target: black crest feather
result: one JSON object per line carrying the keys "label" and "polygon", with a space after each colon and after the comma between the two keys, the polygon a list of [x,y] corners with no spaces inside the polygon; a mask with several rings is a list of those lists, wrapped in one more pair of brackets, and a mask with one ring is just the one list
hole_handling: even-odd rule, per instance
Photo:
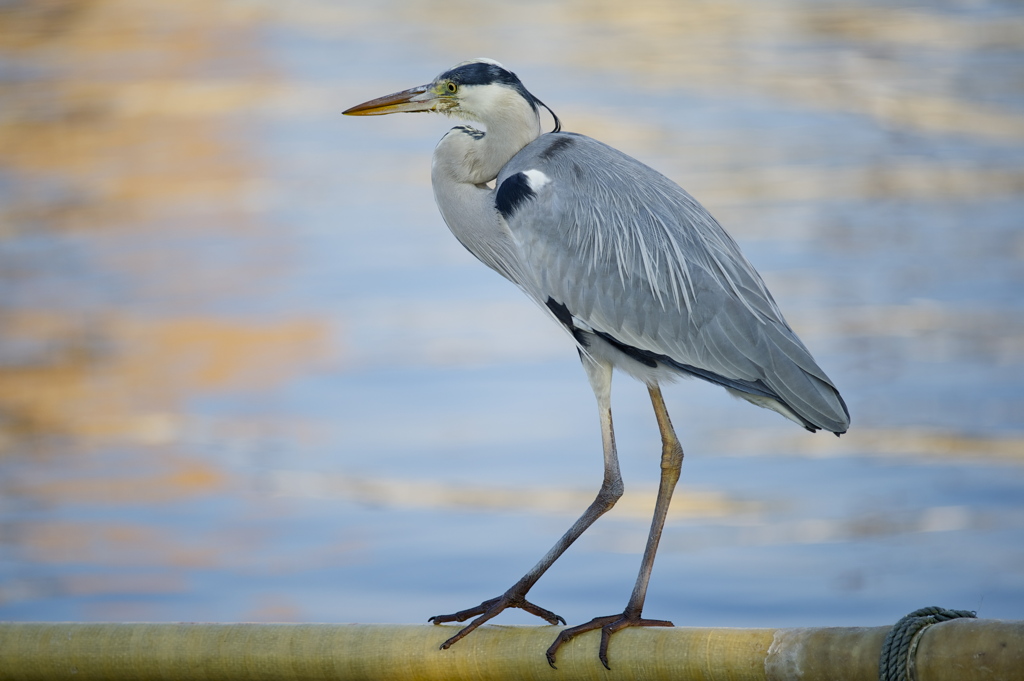
{"label": "black crest feather", "polygon": [[448,80],[458,85],[484,85],[499,84],[513,89],[518,93],[536,110],[540,107],[546,108],[553,118],[555,123],[554,132],[559,132],[561,128],[560,120],[550,108],[526,89],[516,74],[495,63],[478,61],[457,65],[440,75],[437,80]]}

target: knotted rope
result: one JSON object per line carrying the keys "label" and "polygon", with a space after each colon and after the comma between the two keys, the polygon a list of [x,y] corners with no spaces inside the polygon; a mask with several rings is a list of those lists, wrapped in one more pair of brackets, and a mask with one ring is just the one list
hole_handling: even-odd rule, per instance
{"label": "knotted rope", "polygon": [[879,681],[910,681],[914,680],[913,665],[917,646],[926,628],[936,623],[959,618],[976,618],[976,611],[951,610],[934,606],[919,609],[905,616],[894,625],[884,640],[879,661]]}

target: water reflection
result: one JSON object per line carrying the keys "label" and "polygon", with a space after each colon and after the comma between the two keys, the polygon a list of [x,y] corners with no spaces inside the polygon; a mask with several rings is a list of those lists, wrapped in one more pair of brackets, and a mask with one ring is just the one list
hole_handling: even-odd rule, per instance
{"label": "water reflection", "polygon": [[326,324],[313,320],[289,320],[260,324],[226,319],[181,317],[167,320],[107,316],[91,321],[79,321],[53,313],[30,312],[6,314],[4,327],[13,350],[25,348],[23,353],[12,352],[15,367],[0,374],[0,401],[12,427],[26,435],[61,436],[77,441],[126,441],[156,444],[173,439],[177,414],[193,394],[223,391],[258,390],[290,376],[300,361],[308,367],[330,355]]}
{"label": "water reflection", "polygon": [[[1021,81],[1024,17],[1012,6],[989,2],[916,4],[700,2],[407,3],[229,0],[173,3],[47,0],[0,7],[0,618],[43,619],[411,621],[479,601],[519,577],[588,501],[599,481],[598,439],[590,392],[563,336],[512,289],[472,260],[442,227],[428,188],[429,150],[448,124],[425,116],[342,121],[339,111],[360,100],[417,84],[460,59],[486,54],[504,61],[558,112],[567,127],[614,144],[675,178],[711,208],[761,270],[788,317],[843,389],[855,426],[842,440],[810,436],[701,384],[683,383],[666,393],[688,452],[683,484],[649,593],[654,614],[690,624],[778,625],[882,623],[931,602],[1013,618],[1024,601],[1020,548],[1024,525],[1024,316],[1019,295],[1024,283],[1024,99]],[[538,598],[573,622],[622,607],[645,534],[658,445],[641,387],[619,379],[615,400],[628,497],[538,584]],[[941,566],[922,568],[920,555],[943,555]]]}

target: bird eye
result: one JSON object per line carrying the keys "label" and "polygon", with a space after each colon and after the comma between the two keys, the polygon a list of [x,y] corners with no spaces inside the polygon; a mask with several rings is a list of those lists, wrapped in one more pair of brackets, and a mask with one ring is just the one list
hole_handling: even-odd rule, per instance
{"label": "bird eye", "polygon": [[448,92],[453,94],[457,91],[458,87],[454,82],[450,81],[449,81],[446,86]]}

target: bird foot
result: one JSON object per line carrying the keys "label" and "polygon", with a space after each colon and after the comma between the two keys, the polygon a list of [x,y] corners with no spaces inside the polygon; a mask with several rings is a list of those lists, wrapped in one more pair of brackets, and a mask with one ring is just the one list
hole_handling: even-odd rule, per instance
{"label": "bird foot", "polygon": [[611,635],[624,628],[639,626],[647,626],[670,627],[674,626],[672,622],[664,620],[654,620],[641,618],[639,614],[634,615],[624,614],[599,617],[580,625],[565,629],[561,632],[545,653],[550,667],[555,668],[555,660],[557,651],[563,644],[582,633],[593,630],[601,629],[601,640],[599,650],[599,658],[606,669],[610,670],[607,653]]}
{"label": "bird foot", "polygon": [[479,605],[452,614],[433,616],[428,621],[437,624],[452,622],[462,622],[472,617],[477,617],[472,622],[448,639],[439,647],[443,650],[447,649],[486,622],[504,610],[511,607],[519,608],[545,620],[550,624],[567,624],[563,618],[552,612],[527,601],[524,597],[507,592],[501,596],[485,601]]}

